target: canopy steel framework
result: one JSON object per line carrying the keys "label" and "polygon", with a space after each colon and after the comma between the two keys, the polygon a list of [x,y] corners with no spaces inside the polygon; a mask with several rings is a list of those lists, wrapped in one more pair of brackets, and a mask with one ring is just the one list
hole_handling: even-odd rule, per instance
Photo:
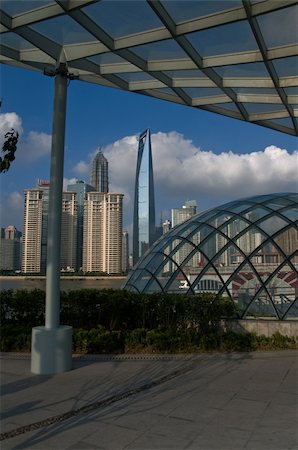
{"label": "canopy steel framework", "polygon": [[1,37],[1,63],[38,70],[50,74],[63,52],[71,75],[80,80],[139,93],[254,123],[293,135],[298,135],[297,117],[298,89],[298,34],[297,30],[298,14],[297,0],[224,0],[220,1],[144,0],[135,1],[89,0],[2,0],[0,29]]}

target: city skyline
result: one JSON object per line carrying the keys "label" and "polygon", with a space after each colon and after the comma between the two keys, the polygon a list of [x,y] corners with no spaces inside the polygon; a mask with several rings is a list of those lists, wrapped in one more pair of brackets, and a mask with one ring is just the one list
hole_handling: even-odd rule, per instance
{"label": "city skyline", "polygon": [[[295,138],[269,129],[203,111],[199,111],[134,94],[72,81],[69,87],[66,134],[65,175],[65,184],[82,179],[89,183],[90,165],[97,148],[101,147],[110,163],[110,190],[124,193],[124,228],[132,232],[132,215],[133,181],[136,162],[137,135],[146,127],[152,129],[153,159],[157,197],[156,205],[157,217],[162,210],[164,217],[169,217],[169,209],[179,207],[186,199],[195,198],[202,210],[227,201],[259,193],[297,191],[297,142]],[[4,131],[13,127],[21,133],[16,158],[8,173],[1,175],[2,192],[1,197],[1,227],[13,223],[18,229],[22,229],[23,194],[25,189],[33,185],[38,177],[49,179],[49,157],[50,149],[53,79],[39,74],[3,65],[1,69],[2,85],[5,89],[1,114],[0,128],[2,140]],[[105,104],[104,113],[98,111],[97,104]],[[27,88],[34,84],[35,95]]]}

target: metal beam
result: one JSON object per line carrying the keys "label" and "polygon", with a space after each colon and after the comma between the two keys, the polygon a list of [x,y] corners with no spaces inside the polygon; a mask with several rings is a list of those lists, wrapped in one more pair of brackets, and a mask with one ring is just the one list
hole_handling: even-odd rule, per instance
{"label": "metal beam", "polygon": [[224,87],[221,78],[213,69],[209,68],[204,68],[203,58],[199,54],[197,51],[186,38],[185,36],[176,36],[176,26],[174,22],[159,0],[147,0],[148,3],[161,20],[170,31],[172,35],[175,40],[201,71],[219,87],[236,105],[245,120],[249,116],[242,104],[238,103],[236,97],[235,93],[229,88]]}
{"label": "metal beam", "polygon": [[29,42],[35,47],[41,50],[50,56],[57,61],[58,61],[62,48],[60,45],[48,38],[28,27],[24,26],[19,28],[15,30],[17,34]]}
{"label": "metal beam", "polygon": [[276,90],[289,115],[292,119],[293,127],[298,135],[298,130],[297,123],[294,118],[293,108],[289,105],[287,101],[287,97],[284,91],[279,84],[279,79],[273,64],[272,61],[269,61],[268,58],[266,45],[257,21],[255,17],[252,16],[252,12],[250,3],[246,0],[242,0],[246,12],[247,18],[258,45],[264,61],[264,63],[271,77]]}

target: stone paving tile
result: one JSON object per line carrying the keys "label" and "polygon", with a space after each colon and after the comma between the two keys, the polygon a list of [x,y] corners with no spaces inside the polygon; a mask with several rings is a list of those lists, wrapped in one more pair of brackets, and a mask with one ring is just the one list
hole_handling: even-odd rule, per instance
{"label": "stone paving tile", "polygon": [[251,432],[247,430],[245,431],[242,429],[233,428],[233,424],[229,427],[227,427],[222,424],[214,425],[213,423],[206,426],[203,432],[198,435],[189,445],[186,450],[205,450],[209,449],[224,450],[238,450],[246,448],[245,446],[251,434]]}
{"label": "stone paving tile", "polygon": [[139,430],[137,430],[115,424],[103,423],[99,423],[97,429],[92,433],[85,437],[84,441],[91,445],[97,445],[100,447],[107,449],[123,449],[127,447],[130,443],[139,438],[139,436],[143,433]]}
{"label": "stone paving tile", "polygon": [[150,432],[144,434],[135,440],[125,447],[125,450],[168,450],[182,450],[188,447],[192,439],[184,439],[174,434],[169,435],[157,434]]}
{"label": "stone paving tile", "polygon": [[149,412],[145,411],[141,412],[133,409],[130,404],[125,411],[120,414],[116,412],[115,414],[108,416],[104,415],[104,422],[113,425],[118,424],[116,425],[135,430],[139,430],[141,433],[146,431],[157,422],[160,420],[161,415],[153,412]]}
{"label": "stone paving tile", "polygon": [[238,429],[244,431],[252,431],[257,426],[259,422],[259,418],[251,413],[247,413],[244,411],[231,411],[227,412],[224,410],[217,415],[210,423],[209,425],[214,425],[212,426],[217,427],[220,425],[227,427],[234,426]]}
{"label": "stone paving tile", "polygon": [[1,443],[1,450],[24,450],[22,449],[31,450],[59,450],[64,449],[71,445],[75,444],[79,440],[84,440],[83,438],[89,433],[86,429],[83,435],[76,430],[73,426],[73,422],[69,420],[61,423],[50,426],[37,430],[29,432],[7,439]]}
{"label": "stone paving tile", "polygon": [[288,428],[286,427],[294,422],[298,426],[298,405],[283,405],[271,403],[263,416],[260,420],[260,426],[269,427],[273,429],[283,427]]}
{"label": "stone paving tile", "polygon": [[250,438],[247,443],[246,447],[247,449],[256,450],[262,449],[271,450],[282,450],[293,449],[297,450],[298,446],[298,430],[288,429],[290,428],[278,427],[273,428],[271,427],[266,427],[260,426],[253,432]]}
{"label": "stone paving tile", "polygon": [[195,438],[202,429],[202,427],[199,422],[187,420],[172,416],[168,417],[162,417],[160,416],[158,421],[153,423],[148,431],[148,433],[165,436],[179,436],[180,439],[187,441]]}
{"label": "stone paving tile", "polygon": [[244,386],[243,389],[235,394],[234,398],[237,399],[247,401],[258,401],[262,402],[267,403],[271,401],[273,395],[277,395],[276,391],[272,392],[273,391],[267,391],[265,392],[258,387],[254,390],[247,390]]}
{"label": "stone paving tile", "polygon": [[209,422],[218,415],[221,409],[214,407],[214,408],[206,406],[202,407],[200,403],[192,406],[187,403],[172,411],[171,416],[189,420],[197,421],[200,420],[200,423],[204,424]]}
{"label": "stone paving tile", "polygon": [[254,400],[246,400],[235,398],[233,398],[226,406],[223,410],[227,413],[236,411],[239,412],[244,412],[247,414],[255,415],[257,416],[261,416],[264,412],[268,406],[269,402],[266,402]]}
{"label": "stone paving tile", "polygon": [[104,448],[105,447],[101,447],[94,444],[89,444],[85,441],[80,441],[66,448],[66,450],[99,450]]}
{"label": "stone paving tile", "polygon": [[[288,405],[293,406],[296,408],[298,408],[298,393],[296,394],[289,393],[287,392],[280,391],[276,393],[275,393],[273,402],[277,405]],[[298,381],[298,376],[297,379]]]}

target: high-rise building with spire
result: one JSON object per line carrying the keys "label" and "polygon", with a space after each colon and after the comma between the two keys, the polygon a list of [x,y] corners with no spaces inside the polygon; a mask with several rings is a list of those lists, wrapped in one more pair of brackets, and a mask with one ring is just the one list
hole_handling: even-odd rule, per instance
{"label": "high-rise building with spire", "polygon": [[96,192],[100,192],[105,193],[109,191],[108,172],[108,162],[103,154],[101,149],[99,148],[97,153],[92,163],[91,180],[91,184],[95,189]]}
{"label": "high-rise building with spire", "polygon": [[154,190],[153,171],[152,156],[150,130],[148,129],[140,134],[139,139],[137,162],[135,185],[134,208],[133,231],[133,262],[135,265],[138,260],[154,242],[156,237],[155,218],[155,209]]}

